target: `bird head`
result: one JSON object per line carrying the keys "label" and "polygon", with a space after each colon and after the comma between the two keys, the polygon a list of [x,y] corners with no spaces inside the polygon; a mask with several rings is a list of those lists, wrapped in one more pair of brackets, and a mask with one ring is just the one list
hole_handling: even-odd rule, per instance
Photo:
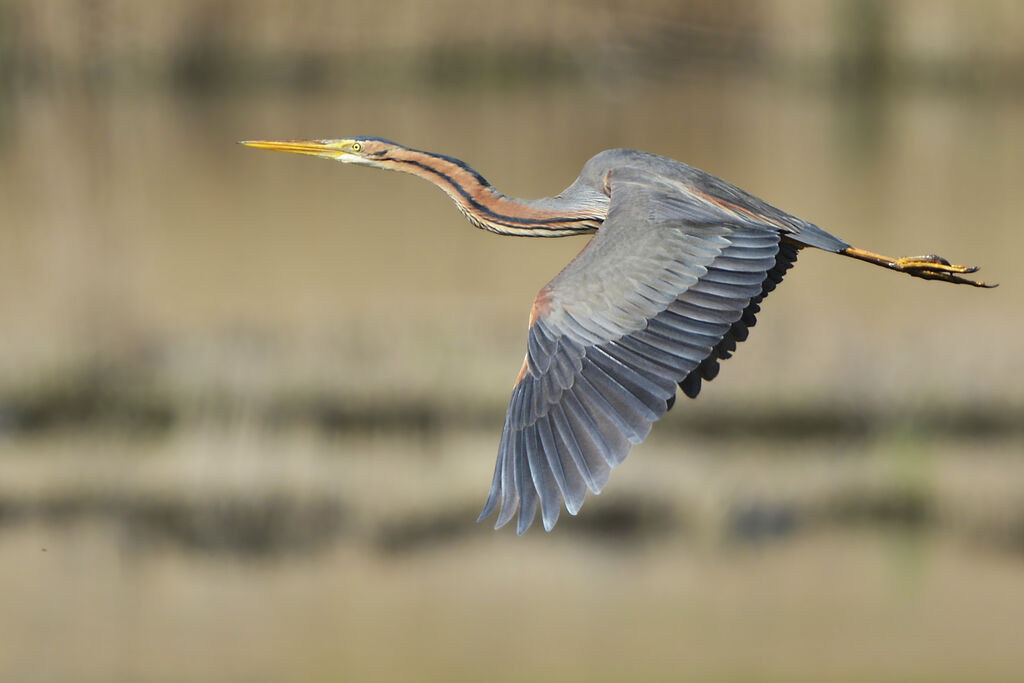
{"label": "bird head", "polygon": [[382,161],[388,160],[388,154],[398,146],[390,141],[373,137],[361,137],[346,139],[303,140],[259,140],[241,141],[240,144],[255,148],[288,152],[314,156],[346,163],[353,163],[380,167]]}

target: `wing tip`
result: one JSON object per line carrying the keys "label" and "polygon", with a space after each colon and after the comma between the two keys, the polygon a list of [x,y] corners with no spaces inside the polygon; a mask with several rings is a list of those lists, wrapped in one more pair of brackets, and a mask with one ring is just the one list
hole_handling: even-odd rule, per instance
{"label": "wing tip", "polygon": [[481,513],[477,516],[476,522],[479,523],[483,522],[491,513],[494,510],[485,507]]}
{"label": "wing tip", "polygon": [[[500,490],[496,489],[488,497],[483,509],[476,519],[477,524],[483,522],[499,507],[497,501],[501,500],[501,511],[494,525],[494,530],[499,530],[508,524],[513,518],[517,518],[516,531],[517,535],[521,536],[531,527],[536,515],[537,510],[535,504],[532,511],[528,511],[518,498],[513,502],[506,501]],[[560,506],[540,515],[545,532],[551,532],[558,522]],[[582,498],[579,502],[564,499],[566,509],[572,517],[577,515],[582,505]]]}

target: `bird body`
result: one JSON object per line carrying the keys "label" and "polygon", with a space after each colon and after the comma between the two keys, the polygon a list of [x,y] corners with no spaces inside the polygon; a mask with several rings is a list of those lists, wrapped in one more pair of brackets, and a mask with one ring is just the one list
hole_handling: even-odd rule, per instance
{"label": "bird body", "polygon": [[805,246],[840,254],[922,278],[984,287],[989,285],[961,277],[978,269],[954,265],[935,255],[893,258],[858,249],[808,222],[780,210],[718,177],[669,158],[629,149],[604,150],[587,161],[576,181],[557,196],[535,200],[516,199],[500,193],[467,164],[447,156],[414,150],[380,138],[305,141],[248,141],[243,144],[411,173],[434,183],[448,194],[473,225],[499,234],[548,237],[597,232],[583,250],[539,292],[530,311],[526,358],[513,386],[490,491],[480,519],[498,509],[497,528],[518,515],[517,533],[527,530],[539,506],[545,530],[553,528],[563,504],[575,516],[588,490],[599,494],[614,469],[674,404],[677,387],[692,399],[718,373],[719,361],[728,358],[755,323],[760,303],[777,285]]}

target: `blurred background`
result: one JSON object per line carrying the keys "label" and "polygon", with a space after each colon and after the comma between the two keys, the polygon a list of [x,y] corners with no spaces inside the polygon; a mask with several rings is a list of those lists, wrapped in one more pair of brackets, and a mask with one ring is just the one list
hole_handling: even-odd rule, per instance
{"label": "blurred background", "polygon": [[[685,0],[354,1],[300,0],[0,0],[0,679],[23,681],[215,681],[1018,680],[1024,676],[1024,327],[1018,250],[1024,249],[1024,5],[997,0]],[[508,393],[522,360],[529,303],[586,241],[507,239],[470,228],[441,192],[414,178],[243,149],[235,140],[375,135],[465,159],[509,195],[551,196],[570,183],[591,154],[618,145],[654,151],[711,171],[861,247],[894,255],[938,252],[1002,284],[991,291],[923,282],[810,250],[767,303],[751,338],[695,402],[683,398],[577,518],[520,537],[473,522],[487,492]]]}

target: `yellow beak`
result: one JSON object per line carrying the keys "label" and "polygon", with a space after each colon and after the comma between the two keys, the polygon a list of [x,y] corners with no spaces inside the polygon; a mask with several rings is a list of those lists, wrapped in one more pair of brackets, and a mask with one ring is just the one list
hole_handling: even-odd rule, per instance
{"label": "yellow beak", "polygon": [[352,142],[348,140],[251,140],[249,141],[241,141],[240,144],[255,148],[273,150],[315,156],[335,160],[342,160],[346,157],[358,157],[348,148]]}

